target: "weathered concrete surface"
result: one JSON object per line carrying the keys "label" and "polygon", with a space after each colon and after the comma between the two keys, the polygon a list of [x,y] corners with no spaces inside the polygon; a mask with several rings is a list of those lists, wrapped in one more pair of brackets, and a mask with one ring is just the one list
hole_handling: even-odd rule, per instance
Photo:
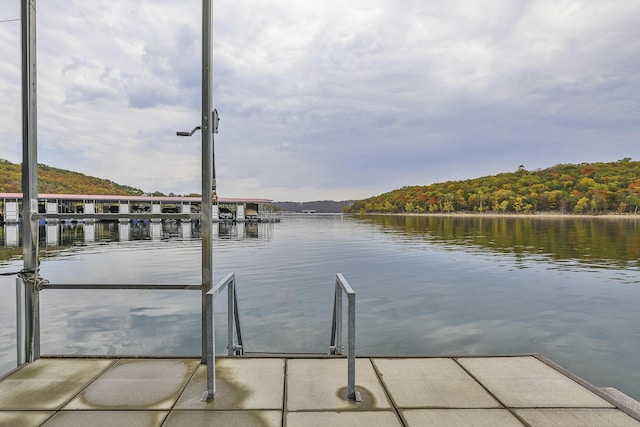
{"label": "weathered concrete surface", "polygon": [[290,412],[286,414],[286,427],[315,427],[338,426],[355,426],[378,427],[401,427],[402,425],[394,411],[353,411],[333,412],[322,411],[324,412]]}
{"label": "weathered concrete surface", "polygon": [[201,402],[202,393],[207,390],[206,365],[200,365],[176,405],[174,409],[184,410],[188,409],[203,410],[221,410],[274,409],[281,410],[283,406],[284,392],[284,379],[285,359],[217,359],[216,364],[216,391],[214,399],[205,403]]}
{"label": "weathered concrete surface", "polygon": [[108,410],[113,409],[166,410],[171,409],[199,364],[198,360],[175,359],[120,359],[118,363],[101,376],[63,408],[67,410]]}
{"label": "weathered concrete surface", "polygon": [[513,415],[506,409],[412,409],[410,410],[400,410],[400,413],[405,422],[406,427],[438,426],[457,427],[465,427],[469,426],[482,427],[493,427],[497,426],[506,427],[523,427],[524,425]]}
{"label": "weathered concrete surface", "polygon": [[380,374],[381,379],[388,390],[395,406],[399,408],[498,408],[502,406],[477,382],[462,369],[454,360],[446,358],[396,359],[384,359],[374,358],[372,362]]}
{"label": "weathered concrete surface", "polygon": [[56,413],[53,411],[0,411],[0,426],[25,427],[38,426]]}
{"label": "weathered concrete surface", "polygon": [[566,427],[580,426],[583,427],[636,427],[640,426],[640,422],[632,418],[621,411],[613,409],[555,408],[547,408],[543,409],[515,409],[516,414],[521,417],[533,427],[543,426]]}
{"label": "weathered concrete surface", "polygon": [[85,427],[89,426],[94,427],[131,426],[142,427],[159,427],[169,412],[163,411],[60,411],[42,426],[45,427]]}
{"label": "weathered concrete surface", "polygon": [[[364,400],[358,403],[346,399],[347,360],[343,358],[300,358],[283,356],[276,358],[219,358],[216,365],[218,385],[215,401],[206,403],[199,401],[206,387],[204,366],[197,359],[41,359],[18,370],[0,381],[0,426],[143,426],[192,426],[197,425],[290,427],[338,425],[367,426],[415,426],[432,425],[461,426],[640,426],[637,415],[621,411],[613,398],[540,357],[358,358],[356,364],[356,386]],[[618,397],[633,405],[635,401]]]}
{"label": "weathered concrete surface", "polygon": [[633,399],[615,388],[611,387],[602,387],[599,389],[608,395],[610,399],[611,403],[618,407],[623,407],[627,413],[633,414],[636,419],[640,419],[640,402]]}
{"label": "weathered concrete surface", "polygon": [[598,396],[534,357],[484,357],[480,358],[461,358],[456,360],[465,368],[507,407],[612,407],[612,405]]}
{"label": "weathered concrete surface", "polygon": [[9,377],[0,382],[0,410],[55,410],[60,408],[70,399],[84,388],[90,382],[101,374],[116,361],[112,360],[76,359],[39,359],[15,372]]}
{"label": "weathered concrete surface", "polygon": [[208,410],[202,411],[172,411],[162,427],[204,426],[227,427],[280,427],[282,424],[282,411],[212,411]]}
{"label": "weathered concrete surface", "polygon": [[361,393],[362,401],[358,402],[347,399],[347,359],[291,359],[287,362],[286,397],[286,410],[290,411],[309,410],[322,410],[333,411],[390,409],[391,405],[369,359],[356,359],[356,389]]}

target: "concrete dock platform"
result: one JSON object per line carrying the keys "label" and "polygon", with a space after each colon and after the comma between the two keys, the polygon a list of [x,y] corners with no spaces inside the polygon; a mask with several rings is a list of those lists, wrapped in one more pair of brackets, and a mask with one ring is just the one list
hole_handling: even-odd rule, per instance
{"label": "concrete dock platform", "polygon": [[254,357],[220,358],[216,361],[216,398],[208,402],[199,401],[206,386],[206,367],[194,359],[105,359],[43,358],[20,368],[0,380],[0,426],[284,426],[288,427],[337,425],[354,426],[640,426],[640,414],[632,408],[637,402],[587,384],[541,356],[400,358],[386,357],[358,358],[356,362],[356,387],[363,397],[361,403],[346,399],[347,361],[343,358],[300,358],[284,355],[277,357]]}

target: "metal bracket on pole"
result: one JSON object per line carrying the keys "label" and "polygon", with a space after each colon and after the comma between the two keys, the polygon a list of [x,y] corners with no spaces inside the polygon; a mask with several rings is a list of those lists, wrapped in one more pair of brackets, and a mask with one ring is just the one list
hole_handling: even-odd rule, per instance
{"label": "metal bracket on pole", "polygon": [[[218,132],[219,117],[216,109],[214,109],[211,114],[212,114],[212,133],[217,134]],[[193,135],[196,131],[201,130],[202,126],[195,126],[192,131],[177,131],[176,134],[178,136],[187,136],[189,137]]]}
{"label": "metal bracket on pole", "polygon": [[218,134],[219,117],[218,113],[216,109],[215,108],[212,112],[212,133]]}
{"label": "metal bracket on pole", "polygon": [[348,338],[347,361],[348,365],[347,380],[348,385],[347,390],[347,398],[358,402],[362,401],[360,392],[356,390],[355,385],[355,292],[348,283],[341,273],[337,273],[336,279],[332,322],[331,337],[329,350],[330,354],[342,354],[343,350],[342,341],[342,296],[343,292],[347,294],[348,304]]}
{"label": "metal bracket on pole", "polygon": [[191,136],[197,131],[201,129],[201,126],[196,126],[191,132],[185,131],[177,131],[176,134],[178,136]]}

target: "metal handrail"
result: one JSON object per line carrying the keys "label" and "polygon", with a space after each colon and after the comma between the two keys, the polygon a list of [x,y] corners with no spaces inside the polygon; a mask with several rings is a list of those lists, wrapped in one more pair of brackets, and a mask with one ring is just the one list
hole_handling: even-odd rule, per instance
{"label": "metal handrail", "polygon": [[343,349],[342,342],[342,293],[346,293],[348,300],[348,340],[347,357],[348,361],[347,378],[348,387],[347,390],[347,398],[358,402],[362,401],[360,392],[356,390],[355,385],[355,292],[348,283],[341,273],[337,273],[336,278],[332,322],[331,337],[329,350],[330,354],[342,354]]}
{"label": "metal handrail", "polygon": [[30,360],[39,358],[39,335],[34,332],[39,330],[40,316],[38,297],[39,292],[43,290],[163,290],[182,290],[187,291],[202,290],[202,285],[194,284],[163,284],[157,283],[115,284],[67,283],[50,283],[38,276],[36,284],[19,276],[16,280],[16,315],[17,321],[16,325],[17,361],[18,365],[22,365]]}
{"label": "metal handrail", "polygon": [[197,284],[162,284],[144,283],[128,284],[120,283],[108,284],[102,283],[98,284],[84,283],[47,283],[40,284],[38,288],[40,290],[52,289],[55,290],[201,290],[203,285]]}
{"label": "metal handrail", "polygon": [[206,327],[207,345],[206,363],[207,367],[207,390],[203,393],[202,401],[207,401],[213,399],[215,395],[215,338],[214,315],[214,299],[226,286],[228,295],[228,329],[227,344],[228,356],[240,355],[244,354],[237,300],[235,273],[230,273],[211,289],[206,294]]}

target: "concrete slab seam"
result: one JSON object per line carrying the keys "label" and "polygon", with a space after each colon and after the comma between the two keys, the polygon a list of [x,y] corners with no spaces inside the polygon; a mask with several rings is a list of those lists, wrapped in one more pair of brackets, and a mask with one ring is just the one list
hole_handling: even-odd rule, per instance
{"label": "concrete slab seam", "polygon": [[607,402],[634,419],[640,422],[640,414],[625,405],[621,402],[615,400],[612,396],[573,373],[540,354],[535,354],[533,357],[586,389]]}
{"label": "concrete slab seam", "polygon": [[387,387],[377,366],[375,362],[375,358],[368,358],[379,381],[388,399],[392,406],[394,411],[402,426],[404,427],[408,426],[404,419],[399,412],[398,406],[396,402]]}
{"label": "concrete slab seam", "polygon": [[[167,416],[168,418],[169,413],[174,410],[175,407],[177,403],[180,399],[181,398],[190,382],[192,381],[197,371],[200,364],[197,364],[191,373],[191,374],[185,383],[184,383],[182,388],[180,392],[175,400],[169,409]],[[166,416],[165,419],[166,421]]]}
{"label": "concrete slab seam", "polygon": [[468,375],[497,402],[505,409],[511,409],[506,405],[492,392],[475,376],[460,363],[458,359],[466,358],[464,357],[453,357],[452,360]]}
{"label": "concrete slab seam", "polygon": [[160,427],[164,425],[167,420],[172,412],[173,412],[176,405],[184,393],[188,385],[192,380],[197,370],[199,365],[196,365],[188,379],[184,384],[181,391],[162,420],[160,424]]}
{"label": "concrete slab seam", "polygon": [[[465,358],[464,357],[456,357],[452,358],[457,365],[459,366],[493,398],[505,409],[520,422],[525,426],[530,427],[530,424],[526,422],[523,418],[516,413],[514,409],[506,405],[493,393],[477,378],[458,361],[459,358]],[[512,357],[510,356],[504,356],[507,357]]]}
{"label": "concrete slab seam", "polygon": [[45,424],[55,416],[59,411],[57,410],[52,413],[54,414],[52,414],[47,418],[46,419],[41,425],[44,425]]}
{"label": "concrete slab seam", "polygon": [[288,363],[289,359],[285,357],[284,361],[283,374],[283,382],[284,380],[282,395],[282,405],[281,409],[282,415],[282,425],[285,426],[285,414],[287,413],[286,408],[287,407],[288,389],[287,385],[288,383]]}
{"label": "concrete slab seam", "polygon": [[56,409],[56,413],[60,411],[67,405],[82,393],[95,382],[106,373],[112,369],[117,363],[121,359],[113,359],[109,365],[91,379],[90,379],[88,383],[84,385],[84,387],[66,401]]}
{"label": "concrete slab seam", "polygon": [[[389,399],[388,391],[384,385],[380,375],[375,366],[372,359],[368,357],[363,357],[359,360],[364,360],[368,361],[371,366],[376,378],[378,384],[384,392]],[[370,411],[388,411],[389,408],[369,408]],[[395,410],[393,411],[397,411],[396,406],[392,400],[388,399],[389,404]],[[357,391],[357,384],[354,385]],[[358,358],[355,359],[358,360]],[[400,417],[397,418],[400,419]]]}

